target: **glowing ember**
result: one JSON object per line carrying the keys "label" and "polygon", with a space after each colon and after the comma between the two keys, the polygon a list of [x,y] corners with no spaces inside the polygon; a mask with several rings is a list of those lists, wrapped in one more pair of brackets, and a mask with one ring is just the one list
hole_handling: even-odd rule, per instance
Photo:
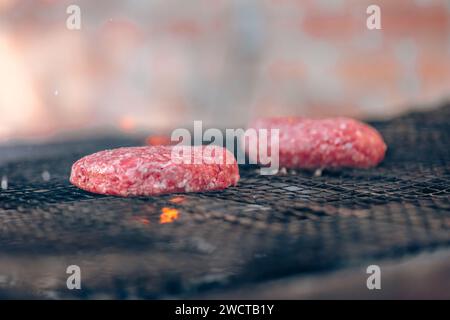
{"label": "glowing ember", "polygon": [[152,135],[148,137],[147,136],[146,143],[148,145],[154,146],[161,145],[171,145],[172,143],[172,142],[169,136],[160,135],[162,136],[160,136],[156,135]]}
{"label": "glowing ember", "polygon": [[185,197],[179,196],[178,197],[174,197],[168,201],[172,202],[170,203],[181,203],[185,201]]}
{"label": "glowing ember", "polygon": [[162,213],[160,216],[160,223],[163,224],[167,223],[171,223],[179,218],[179,213],[177,209],[173,208],[164,207],[163,209],[162,207]]}

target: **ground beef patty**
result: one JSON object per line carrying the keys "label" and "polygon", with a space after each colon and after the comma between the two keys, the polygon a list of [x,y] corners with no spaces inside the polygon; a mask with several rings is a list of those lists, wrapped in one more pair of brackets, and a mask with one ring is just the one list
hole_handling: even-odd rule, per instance
{"label": "ground beef patty", "polygon": [[215,190],[221,190],[231,185],[236,185],[239,179],[239,171],[234,155],[222,147],[212,146],[208,152],[204,152],[206,147],[202,146],[191,147],[190,158],[188,152],[177,157],[172,154],[174,146],[148,146],[144,147],[128,147],[102,151],[86,156],[74,163],[70,179],[71,183],[84,190],[95,193],[122,196],[144,196],[178,192],[197,192]]}
{"label": "ground beef patty", "polygon": [[[280,134],[279,141],[279,167],[312,169],[323,168],[336,168],[345,167],[366,168],[375,166],[383,160],[387,148],[380,134],[372,127],[356,120],[342,117],[322,119],[312,119],[297,117],[281,117],[277,118],[259,118],[249,125],[253,129],[279,129]],[[269,138],[269,150],[271,149]]]}

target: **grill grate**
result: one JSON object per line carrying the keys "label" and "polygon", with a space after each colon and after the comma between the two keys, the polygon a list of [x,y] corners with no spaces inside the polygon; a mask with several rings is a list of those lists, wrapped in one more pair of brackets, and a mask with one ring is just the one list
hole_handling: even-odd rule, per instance
{"label": "grill grate", "polygon": [[[89,194],[70,185],[68,180],[71,164],[83,155],[106,148],[140,144],[136,139],[100,139],[30,147],[0,147],[0,175],[8,178],[8,188],[0,192],[0,296],[29,295],[33,297],[72,297],[159,298],[171,296],[188,296],[213,289],[218,290],[287,276],[337,268],[385,257],[398,256],[450,245],[450,147],[450,106],[426,113],[414,113],[385,122],[373,123],[382,133],[389,147],[387,158],[378,168],[367,170],[327,170],[319,177],[313,177],[311,172],[289,170],[276,176],[258,176],[254,166],[242,166],[239,186],[220,192],[162,196],[146,198],[121,198]],[[78,264],[83,270],[83,289],[81,293],[68,291],[65,286],[65,265]],[[169,224],[159,224],[162,207],[179,209],[179,219]],[[45,182],[42,174],[46,170],[51,176]]]}

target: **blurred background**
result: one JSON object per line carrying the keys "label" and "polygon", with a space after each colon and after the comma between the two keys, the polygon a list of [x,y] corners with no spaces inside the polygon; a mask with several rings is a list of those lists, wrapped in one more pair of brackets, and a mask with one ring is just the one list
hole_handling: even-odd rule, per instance
{"label": "blurred background", "polygon": [[[223,127],[242,127],[251,117],[273,115],[297,115],[316,116],[343,115],[366,119],[388,118],[412,109],[432,108],[447,100],[450,92],[450,0],[244,0],[193,0],[188,2],[180,0],[122,1],[114,0],[84,1],[42,0],[0,0],[0,142],[5,143],[22,139],[52,139],[57,137],[120,131],[129,134],[140,132],[165,132],[181,126],[192,127],[192,120],[203,120],[206,126]],[[381,30],[368,30],[366,9],[371,3],[381,7]],[[81,30],[70,30],[66,27],[67,7],[74,4],[81,8]]]}

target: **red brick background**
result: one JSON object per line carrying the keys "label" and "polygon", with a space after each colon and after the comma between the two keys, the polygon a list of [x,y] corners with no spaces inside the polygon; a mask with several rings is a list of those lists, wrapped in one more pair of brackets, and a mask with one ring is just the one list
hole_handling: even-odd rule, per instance
{"label": "red brick background", "polygon": [[[317,116],[346,115],[364,118],[379,118],[390,117],[413,108],[429,108],[450,96],[450,2],[445,0],[303,0],[252,0],[246,1],[204,0],[184,1],[170,0],[134,1],[0,0],[0,139],[5,142],[12,138],[51,137],[63,133],[75,134],[91,130],[97,131],[121,130],[131,133],[141,130],[169,130],[175,127],[191,125],[193,120],[203,120],[208,126],[243,126],[250,118],[261,115],[295,114]],[[66,29],[66,7],[75,2],[81,7],[82,29],[74,31]],[[366,25],[366,9],[371,3],[381,7],[381,30],[367,30]]]}

